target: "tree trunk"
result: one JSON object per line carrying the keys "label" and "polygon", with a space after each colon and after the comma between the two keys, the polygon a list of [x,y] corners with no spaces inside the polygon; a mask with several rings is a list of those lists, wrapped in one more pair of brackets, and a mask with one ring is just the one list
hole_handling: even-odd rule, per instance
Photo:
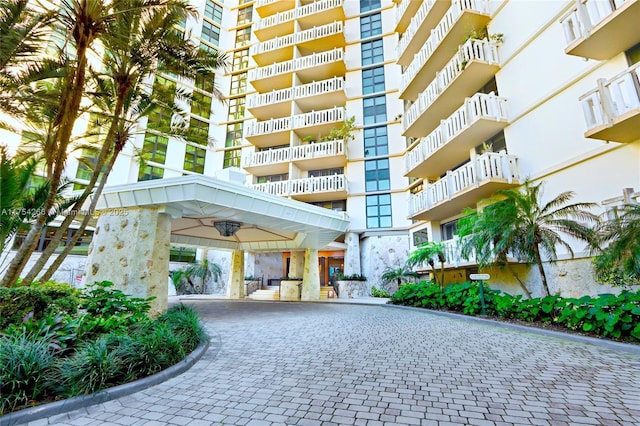
{"label": "tree trunk", "polygon": [[533,248],[536,260],[541,277],[543,288],[545,292],[545,296],[549,296],[550,292],[548,287],[546,275],[543,266],[542,258],[541,257],[538,244],[534,244]]}
{"label": "tree trunk", "polygon": [[522,290],[525,292],[526,296],[531,300],[532,296],[530,292],[527,288],[513,269],[510,263],[506,262],[507,268],[508,268],[512,275],[517,281]]}

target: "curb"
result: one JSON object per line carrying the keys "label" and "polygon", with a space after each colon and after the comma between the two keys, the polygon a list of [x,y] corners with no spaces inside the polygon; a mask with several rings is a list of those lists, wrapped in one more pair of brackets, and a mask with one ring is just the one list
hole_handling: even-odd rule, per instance
{"label": "curb", "polygon": [[44,418],[58,415],[96,404],[105,402],[135,393],[168,380],[181,374],[190,368],[206,353],[209,346],[208,336],[203,342],[180,362],[157,373],[135,381],[112,387],[87,395],[78,396],[55,402],[28,408],[7,414],[0,417],[0,426],[7,426],[27,423]]}
{"label": "curb", "polygon": [[510,323],[456,313],[433,310],[422,308],[409,306],[389,304],[378,305],[394,309],[407,309],[460,320],[476,322],[482,324],[509,329],[525,332],[563,340],[577,342],[614,350],[622,351],[637,355],[640,355],[640,345],[631,344],[593,337],[580,335],[530,326]]}

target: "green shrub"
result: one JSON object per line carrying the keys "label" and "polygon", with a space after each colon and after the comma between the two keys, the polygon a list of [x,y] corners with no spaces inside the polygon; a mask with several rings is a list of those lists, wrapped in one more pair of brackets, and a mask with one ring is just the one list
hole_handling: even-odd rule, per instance
{"label": "green shrub", "polygon": [[122,355],[131,370],[139,377],[147,376],[158,372],[165,368],[175,364],[186,356],[186,352],[182,345],[182,340],[178,334],[176,334],[168,324],[160,321],[149,321],[136,328],[133,335],[131,336],[134,341],[127,351]]}
{"label": "green shrub", "polygon": [[79,291],[67,284],[50,281],[42,284],[35,283],[30,286],[21,286],[8,288],[0,287],[0,331],[12,324],[21,324],[25,318],[30,316],[35,319],[39,320],[50,314],[64,313],[72,315],[77,312],[79,301]]}
{"label": "green shrub", "polygon": [[366,281],[367,279],[365,276],[358,274],[347,275],[339,274],[337,278],[337,280],[344,281],[342,280],[351,281]]}
{"label": "green shrub", "polygon": [[55,357],[49,349],[49,342],[43,339],[39,339],[29,334],[16,334],[14,335],[0,337],[0,396],[0,414],[14,410],[46,395],[49,390],[50,376],[54,366]]}
{"label": "green shrub", "polygon": [[181,304],[169,309],[165,314],[158,318],[159,321],[166,323],[171,330],[180,338],[185,354],[194,350],[206,337],[205,333],[201,325],[197,313],[191,308]]}
{"label": "green shrub", "polygon": [[50,314],[39,320],[35,320],[31,312],[23,321],[21,325],[12,324],[4,330],[3,334],[7,336],[17,336],[22,335],[29,336],[34,339],[42,340],[48,342],[50,350],[62,353],[70,346],[74,345],[77,337],[79,321],[66,314],[58,313],[54,315]]}
{"label": "green shrub", "polygon": [[145,299],[133,297],[124,293],[121,290],[113,288],[114,284],[108,281],[96,282],[88,287],[83,294],[82,307],[89,314],[96,316],[102,316],[106,317],[116,315],[122,315],[135,318],[145,317],[150,309],[150,303],[153,299],[153,297]]}
{"label": "green shrub", "polygon": [[378,289],[377,287],[373,286],[371,289],[371,296],[374,297],[384,298],[388,298],[391,296],[390,295],[386,290],[382,289]]}

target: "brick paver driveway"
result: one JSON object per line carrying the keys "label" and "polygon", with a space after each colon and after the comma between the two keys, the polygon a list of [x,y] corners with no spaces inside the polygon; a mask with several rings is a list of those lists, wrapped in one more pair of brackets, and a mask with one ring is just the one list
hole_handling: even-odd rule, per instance
{"label": "brick paver driveway", "polygon": [[65,416],[47,419],[53,424],[95,425],[102,424],[143,425],[276,425],[392,425],[456,424],[473,425],[532,424],[545,425],[640,425],[640,355],[508,329],[435,315],[416,310],[361,305],[198,301],[190,303],[201,313],[213,341],[208,353],[186,373],[150,389]]}

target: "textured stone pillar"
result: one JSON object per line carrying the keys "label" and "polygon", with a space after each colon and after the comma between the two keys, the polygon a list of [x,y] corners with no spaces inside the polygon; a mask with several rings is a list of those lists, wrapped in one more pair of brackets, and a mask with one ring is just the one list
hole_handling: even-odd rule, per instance
{"label": "textured stone pillar", "polygon": [[290,278],[302,278],[304,273],[305,259],[305,252],[301,251],[292,251],[291,253],[290,260],[288,276]]}
{"label": "textured stone pillar", "polygon": [[244,250],[233,250],[231,258],[231,271],[227,288],[227,298],[232,299],[244,299],[245,295],[244,286]]}
{"label": "textured stone pillar", "polygon": [[245,265],[244,263],[245,271],[245,276],[254,276],[255,278],[255,263],[256,257],[255,252],[245,252]]}
{"label": "textured stone pillar", "polygon": [[320,280],[318,264],[318,251],[314,249],[306,249],[304,253],[304,269],[301,296],[301,300],[319,300],[320,296]]}
{"label": "textured stone pillar", "polygon": [[355,233],[347,232],[345,235],[345,244],[348,246],[345,252],[344,265],[344,275],[348,276],[357,274],[360,275],[361,273],[360,250],[360,243],[359,234]]}
{"label": "textured stone pillar", "polygon": [[113,211],[102,211],[97,223],[88,256],[85,277],[85,284],[89,285],[97,281],[111,281],[126,294],[141,298],[156,297],[151,303],[151,316],[163,313],[167,308],[170,236],[171,228],[171,219],[169,215],[158,213],[158,208],[132,208]]}

